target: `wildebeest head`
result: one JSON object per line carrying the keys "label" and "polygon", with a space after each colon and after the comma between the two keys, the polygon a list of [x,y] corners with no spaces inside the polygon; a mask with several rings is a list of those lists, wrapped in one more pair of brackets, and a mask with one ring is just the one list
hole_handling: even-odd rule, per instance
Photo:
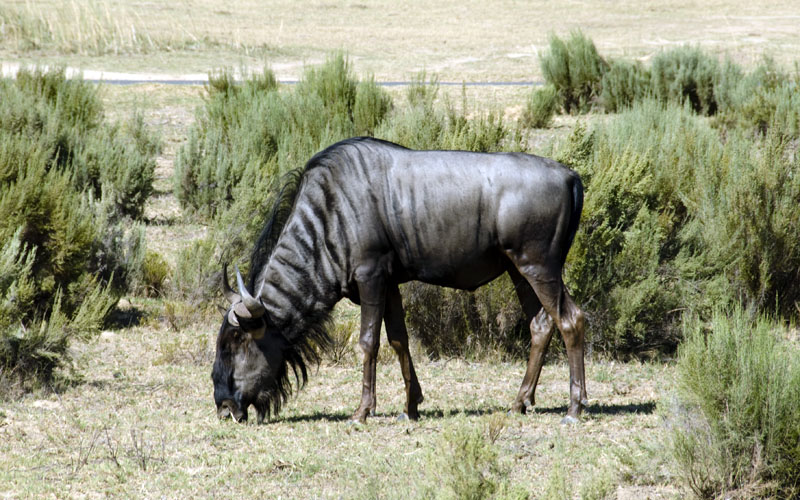
{"label": "wildebeest head", "polygon": [[259,293],[254,297],[248,292],[237,268],[238,293],[234,292],[228,283],[226,268],[223,268],[223,293],[232,306],[225,312],[217,340],[215,360],[211,374],[214,385],[214,397],[219,418],[231,417],[237,421],[246,421],[249,405],[255,407],[259,424],[272,409],[277,412],[286,394],[286,378],[285,340],[280,334],[269,327],[269,318]]}

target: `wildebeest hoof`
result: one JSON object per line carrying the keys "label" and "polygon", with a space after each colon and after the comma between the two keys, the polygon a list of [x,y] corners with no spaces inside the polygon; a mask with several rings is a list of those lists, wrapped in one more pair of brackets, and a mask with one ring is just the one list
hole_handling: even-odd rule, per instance
{"label": "wildebeest hoof", "polygon": [[573,425],[578,424],[580,423],[579,419],[571,416],[567,415],[559,422],[563,425]]}
{"label": "wildebeest hoof", "polygon": [[527,409],[526,405],[514,405],[508,412],[509,417],[510,416],[517,415],[525,415],[527,411]]}
{"label": "wildebeest hoof", "polygon": [[407,413],[402,413],[398,415],[396,419],[399,422],[405,422],[410,420],[410,419]]}

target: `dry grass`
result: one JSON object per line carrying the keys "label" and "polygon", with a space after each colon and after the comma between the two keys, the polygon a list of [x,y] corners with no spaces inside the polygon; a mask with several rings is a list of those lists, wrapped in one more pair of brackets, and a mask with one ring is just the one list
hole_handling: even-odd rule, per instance
{"label": "dry grass", "polygon": [[[779,63],[792,63],[800,48],[797,28],[800,18],[794,0],[764,1],[724,0],[690,3],[679,0],[641,2],[633,0],[591,3],[576,1],[523,3],[517,0],[489,2],[445,0],[436,2],[379,0],[367,2],[344,1],[236,0],[222,4],[214,0],[184,0],[177,2],[144,2],[137,0],[72,0],[65,5],[61,0],[12,0],[4,2],[5,10],[27,12],[29,17],[46,19],[56,31],[68,31],[73,37],[96,38],[89,26],[98,25],[120,39],[135,30],[141,45],[154,41],[146,51],[121,48],[124,58],[98,52],[93,55],[67,50],[68,44],[22,52],[10,37],[0,43],[0,59],[65,61],[83,68],[169,72],[204,72],[222,65],[270,63],[280,78],[298,78],[305,63],[322,62],[331,49],[348,50],[358,73],[374,73],[379,80],[406,79],[421,68],[439,74],[442,81],[539,80],[538,52],[546,47],[549,33],[565,34],[577,27],[594,40],[603,55],[648,59],[660,49],[686,43],[698,44],[713,52],[726,53],[743,63],[756,61],[764,52],[773,54]],[[94,18],[69,28],[82,17],[70,14],[77,11]]]}
{"label": "dry grass", "polygon": [[[403,408],[402,380],[395,360],[382,361],[378,371],[378,414],[363,427],[353,427],[346,422],[360,395],[360,362],[321,366],[275,422],[260,426],[220,422],[215,418],[209,375],[214,323],[198,322],[174,333],[164,318],[145,321],[145,325],[105,333],[95,344],[78,346],[86,380],[62,394],[36,395],[4,405],[0,420],[0,497],[109,496],[186,498],[190,497],[373,498],[405,498],[418,496],[429,477],[428,467],[445,430],[460,427],[479,429],[498,451],[511,482],[540,497],[547,488],[557,459],[570,491],[576,493],[608,463],[624,470],[624,457],[647,452],[639,442],[640,437],[661,432],[661,421],[654,408],[671,377],[671,369],[658,365],[589,363],[590,406],[580,427],[563,427],[558,424],[566,410],[568,371],[563,362],[546,366],[538,392],[537,411],[524,417],[504,415],[522,377],[523,363],[419,362],[418,371],[426,398],[418,424],[394,421]],[[640,486],[651,495],[669,494],[672,489],[656,484],[637,485],[620,480],[615,472],[609,476],[623,486]],[[156,302],[134,298],[132,308],[158,313]],[[650,472],[655,483],[663,480],[657,464]]]}

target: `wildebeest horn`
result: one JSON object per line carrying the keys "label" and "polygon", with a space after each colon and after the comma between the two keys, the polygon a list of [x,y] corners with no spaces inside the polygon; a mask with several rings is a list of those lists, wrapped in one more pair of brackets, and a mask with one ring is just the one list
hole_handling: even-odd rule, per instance
{"label": "wildebeest horn", "polygon": [[237,302],[241,300],[240,295],[233,291],[228,281],[227,268],[227,264],[223,264],[223,285],[222,290],[225,297],[231,304],[235,304]]}
{"label": "wildebeest horn", "polygon": [[238,287],[242,302],[252,317],[255,318],[261,317],[265,312],[265,308],[260,299],[261,288],[257,294],[257,298],[253,297],[247,290],[244,284],[243,279],[237,267],[236,268],[236,274]]}

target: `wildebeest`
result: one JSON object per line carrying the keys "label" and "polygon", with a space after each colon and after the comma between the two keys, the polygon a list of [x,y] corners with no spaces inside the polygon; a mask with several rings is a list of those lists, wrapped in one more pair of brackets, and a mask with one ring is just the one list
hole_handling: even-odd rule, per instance
{"label": "wildebeest", "polygon": [[316,361],[330,339],[325,331],[331,308],[345,296],[361,307],[360,347],[364,352],[362,398],[351,420],[363,423],[375,407],[375,375],[381,320],[385,323],[388,340],[398,355],[406,391],[405,416],[416,420],[423,397],[410,355],[399,284],[411,280],[472,291],[507,271],[530,323],[532,343],[526,372],[511,411],[524,413],[532,400],[554,322],[565,340],[570,370],[570,403],[565,421],[576,421],[586,401],[584,366],[584,317],[562,284],[562,269],[577,228],[584,200],[580,176],[556,161],[521,153],[476,153],[460,151],[418,151],[370,138],[355,138],[336,143],[312,157],[294,183],[285,188],[257,243],[251,259],[249,290],[237,269],[238,294],[230,288],[224,268],[223,291],[230,304],[218,334],[212,377],[218,416],[246,420],[250,404],[256,408],[258,422],[278,410],[292,389],[291,368],[299,385],[306,381],[308,361]]}

